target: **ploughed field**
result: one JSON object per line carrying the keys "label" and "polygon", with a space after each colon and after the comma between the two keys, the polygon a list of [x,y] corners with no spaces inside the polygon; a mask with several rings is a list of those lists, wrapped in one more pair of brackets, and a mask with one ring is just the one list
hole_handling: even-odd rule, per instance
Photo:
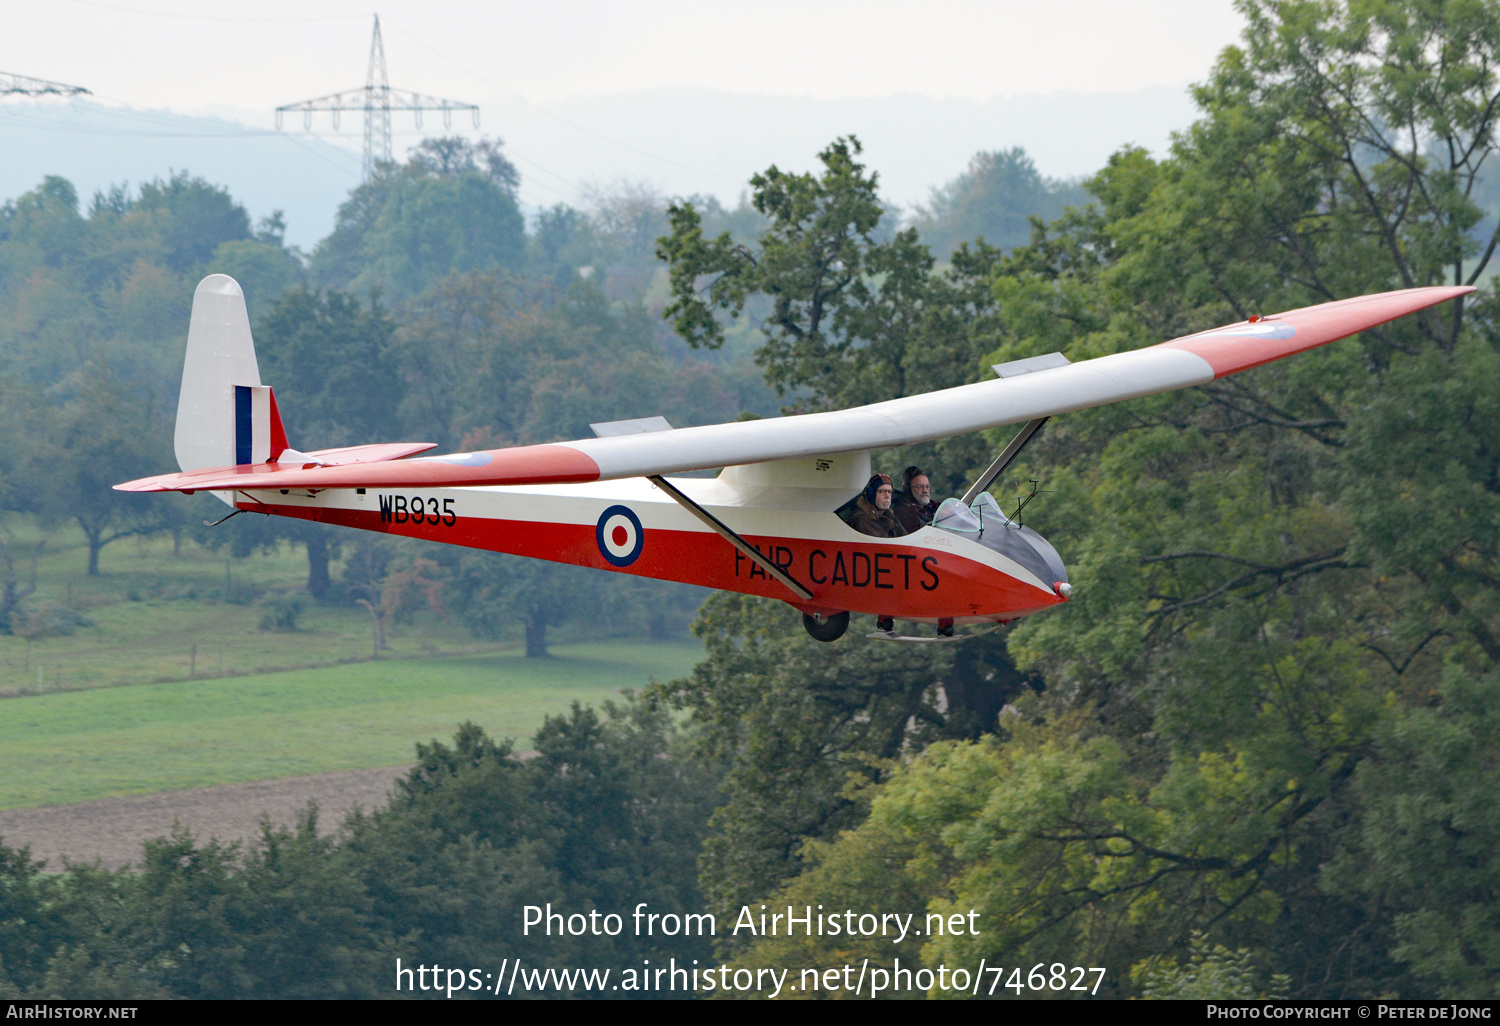
{"label": "ploughed field", "polygon": [[396,779],[406,766],[347,771],[94,800],[0,811],[0,839],[11,846],[29,848],[33,860],[45,862],[48,871],[62,870],[65,859],[77,863],[98,863],[109,870],[140,864],[143,842],[183,828],[200,841],[212,837],[226,843],[252,841],[262,830],[262,818],[279,827],[294,828],[311,803],[317,806],[317,825],[321,834],[333,831],[356,806],[367,811],[385,803]]}

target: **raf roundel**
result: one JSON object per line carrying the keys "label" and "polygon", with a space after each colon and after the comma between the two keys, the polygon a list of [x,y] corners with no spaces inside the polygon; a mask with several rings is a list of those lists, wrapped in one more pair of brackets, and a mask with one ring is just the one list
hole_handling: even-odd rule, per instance
{"label": "raf roundel", "polygon": [[617,567],[624,567],[633,564],[641,553],[644,543],[644,532],[637,516],[625,505],[613,505],[603,512],[596,526],[596,538],[599,550],[606,561]]}

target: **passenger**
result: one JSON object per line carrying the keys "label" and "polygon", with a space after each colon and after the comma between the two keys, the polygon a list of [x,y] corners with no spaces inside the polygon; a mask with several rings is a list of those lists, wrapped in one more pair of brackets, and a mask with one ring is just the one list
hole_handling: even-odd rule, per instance
{"label": "passenger", "polygon": [[908,466],[902,474],[903,489],[895,494],[892,507],[897,519],[907,534],[914,533],[921,528],[930,524],[938,508],[938,504],[932,500],[929,476],[917,466]]}
{"label": "passenger", "polygon": [[874,474],[855,503],[855,512],[850,521],[850,526],[862,533],[875,537],[890,538],[903,536],[907,533],[892,511],[893,487],[890,477],[882,474]]}

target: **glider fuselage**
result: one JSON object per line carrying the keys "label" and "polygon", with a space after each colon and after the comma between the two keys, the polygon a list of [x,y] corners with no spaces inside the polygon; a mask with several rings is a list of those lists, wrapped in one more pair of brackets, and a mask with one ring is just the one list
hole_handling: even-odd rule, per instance
{"label": "glider fuselage", "polygon": [[[235,505],[243,509],[780,599],[810,613],[858,612],[922,622],[980,623],[1010,620],[1063,602],[1052,584],[1002,554],[949,531],[928,527],[900,539],[871,538],[850,528],[833,512],[851,495],[851,488],[790,487],[736,480],[733,467],[716,478],[671,478],[670,482],[813,593],[813,601],[802,600],[646,479],[567,485],[441,488],[291,490],[236,492]],[[804,461],[810,465],[854,462],[846,455],[838,460]]]}

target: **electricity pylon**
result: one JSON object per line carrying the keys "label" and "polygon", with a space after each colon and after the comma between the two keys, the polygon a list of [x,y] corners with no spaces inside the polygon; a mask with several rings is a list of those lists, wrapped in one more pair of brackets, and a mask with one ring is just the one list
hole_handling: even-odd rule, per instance
{"label": "electricity pylon", "polygon": [[363,89],[350,90],[276,108],[276,127],[280,131],[283,115],[288,112],[302,112],[305,131],[311,131],[313,113],[331,111],[334,130],[338,130],[340,111],[361,111],[365,114],[363,173],[365,180],[370,180],[377,164],[392,160],[391,111],[413,111],[415,116],[416,127],[422,128],[422,111],[442,111],[445,128],[451,127],[453,111],[471,111],[474,127],[479,127],[479,106],[391,88],[388,81],[378,13],[375,17],[366,84]]}
{"label": "electricity pylon", "polygon": [[21,75],[0,72],[0,95],[22,95],[35,96],[46,95],[73,96],[81,94],[91,94],[89,89]]}

